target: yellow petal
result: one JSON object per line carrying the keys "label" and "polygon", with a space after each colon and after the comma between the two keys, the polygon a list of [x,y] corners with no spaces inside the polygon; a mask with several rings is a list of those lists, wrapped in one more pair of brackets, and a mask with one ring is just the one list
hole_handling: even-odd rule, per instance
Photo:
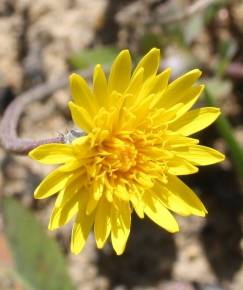
{"label": "yellow petal", "polygon": [[[75,195],[68,199],[66,197],[65,201],[67,202],[63,202],[61,206],[57,207],[55,206],[52,212],[48,228],[49,230],[53,230],[62,226],[68,223],[75,214],[77,213],[78,209],[78,199],[76,195]],[[63,194],[62,192],[59,194]]]}
{"label": "yellow petal", "polygon": [[[157,182],[154,186],[153,190],[154,194],[158,196],[158,197],[164,205],[167,208],[172,211],[173,211],[178,214],[184,216],[188,216],[194,214],[195,210],[195,209],[186,203],[184,199],[170,191],[163,185],[159,182]],[[196,209],[196,213],[197,215],[197,211]]]}
{"label": "yellow petal", "polygon": [[125,185],[123,184],[118,183],[118,184],[115,189],[114,192],[115,195],[116,193],[116,196],[122,200],[127,201],[129,201],[129,192],[127,190]]}
{"label": "yellow petal", "polygon": [[123,102],[123,97],[124,97],[120,92],[119,94],[116,90],[112,91],[109,95],[108,104],[110,110],[109,113],[110,114],[112,110],[114,110],[115,107],[120,108],[120,106]]}
{"label": "yellow petal", "polygon": [[71,172],[76,170],[82,167],[82,162],[81,164],[80,160],[76,159],[73,160],[68,162],[64,165],[60,167],[60,171],[63,172]]}
{"label": "yellow petal", "polygon": [[87,82],[80,76],[74,73],[69,76],[71,94],[73,98],[75,104],[84,108],[89,114],[93,116],[96,112],[97,108],[94,97],[88,86]]}
{"label": "yellow petal", "polygon": [[128,108],[133,105],[136,101],[138,95],[143,85],[143,77],[144,69],[142,68],[140,68],[133,76],[125,92],[125,97],[123,105],[124,107]]}
{"label": "yellow petal", "polygon": [[196,109],[188,112],[174,122],[169,125],[169,129],[185,136],[187,136],[197,132],[207,127],[217,119],[220,114],[220,112],[219,108],[209,107],[204,107],[206,108]]}
{"label": "yellow petal", "polygon": [[160,127],[167,123],[169,123],[173,120],[174,120],[177,114],[178,108],[180,108],[181,105],[179,103],[177,107],[171,108],[171,110],[166,110],[162,108],[155,110],[153,114],[151,114],[151,118],[154,127]]}
{"label": "yellow petal", "polygon": [[152,192],[150,192],[145,194],[144,198],[145,202],[145,206],[144,211],[145,213],[150,219],[163,228],[172,233],[178,232],[179,228],[177,223],[175,219],[172,215],[163,204],[156,195],[152,194]]}
{"label": "yellow petal", "polygon": [[116,58],[112,66],[109,78],[108,85],[108,90],[110,94],[115,90],[116,91],[120,93],[124,92],[124,91],[127,87],[129,83],[131,75],[131,66],[132,68],[131,58],[130,54],[128,50],[122,50]]}
{"label": "yellow petal", "polygon": [[141,59],[136,68],[134,71],[134,75],[141,67],[144,68],[144,80],[145,80],[151,76],[156,74],[160,64],[160,50],[156,48],[153,48]]}
{"label": "yellow petal", "polygon": [[68,104],[71,112],[72,118],[75,124],[81,129],[88,133],[89,132],[94,128],[94,124],[92,119],[88,112],[82,107],[76,105],[72,102],[69,102]]}
{"label": "yellow petal", "polygon": [[34,193],[35,198],[38,199],[43,199],[48,197],[58,192],[64,188],[68,180],[71,176],[71,174],[68,174],[64,172],[61,172],[59,168],[50,173],[39,185],[36,189]]}
{"label": "yellow petal", "polygon": [[167,88],[169,77],[170,77],[171,69],[168,68],[159,74],[152,77],[151,77],[145,81],[143,86],[138,97],[140,101],[141,100],[142,100],[150,94],[159,94],[161,97],[162,92]]}
{"label": "yellow petal", "polygon": [[134,123],[134,126],[137,126],[140,125],[140,122],[145,120],[146,116],[150,111],[150,106],[151,102],[155,95],[153,93],[146,98],[142,100],[141,100],[140,104],[135,104],[131,110],[131,111],[136,117],[136,125]]}
{"label": "yellow petal", "polygon": [[[172,210],[174,210],[179,213],[184,212],[189,214],[193,214],[199,216],[204,216],[208,212],[207,211],[203,204],[194,192],[185,184],[178,178],[175,176],[169,175],[167,176],[168,180],[168,183],[163,186],[168,190],[164,193],[167,200],[170,205]],[[178,206],[180,210],[180,212],[179,212],[172,208],[177,206]],[[174,204],[179,200],[178,205]]]}
{"label": "yellow petal", "polygon": [[150,175],[146,174],[141,171],[142,172],[139,172],[135,178],[136,182],[142,186],[143,188],[148,189],[146,188],[151,188],[153,185],[153,179]]}
{"label": "yellow petal", "polygon": [[89,198],[86,209],[86,214],[89,215],[95,210],[99,202],[100,198],[96,199],[98,198],[95,198],[94,193],[91,193],[89,196]]}
{"label": "yellow petal", "polygon": [[201,94],[205,87],[204,85],[197,85],[199,86],[194,86],[185,91],[181,98],[181,102],[183,105],[177,112],[177,118],[178,118],[188,111],[196,102]]}
{"label": "yellow petal", "polygon": [[92,137],[93,136],[87,135],[86,135],[73,140],[72,144],[77,158],[82,164],[82,159],[90,158],[96,154],[94,150],[91,149]]}
{"label": "yellow petal", "polygon": [[97,209],[95,219],[94,228],[95,238],[97,245],[98,248],[103,248],[104,245],[110,233],[111,229],[111,223],[110,219],[111,209],[111,203],[109,202],[104,198],[103,198],[100,203]]}
{"label": "yellow petal", "polygon": [[194,145],[196,146],[185,147],[177,150],[176,154],[181,157],[184,158],[190,162],[194,163],[192,164],[203,166],[217,163],[222,161],[226,158],[225,157],[222,153],[209,147],[198,145]]}
{"label": "yellow petal", "polygon": [[183,94],[185,99],[186,95],[183,93],[187,90],[191,87],[200,76],[201,75],[201,71],[197,69],[195,69],[178,78],[169,85],[167,89],[163,94],[161,98],[157,104],[157,106],[165,108],[169,108],[175,104],[183,102]]}
{"label": "yellow petal", "polygon": [[78,215],[72,229],[71,245],[71,249],[72,253],[76,254],[80,253],[84,246],[92,226],[94,222],[94,214],[88,215],[85,214],[85,210],[87,203],[87,193],[83,192],[80,195],[79,207],[78,211]]}
{"label": "yellow petal", "polygon": [[55,207],[61,207],[71,198],[83,187],[86,180],[86,176],[82,173],[84,172],[82,171],[74,174],[69,178],[65,186],[64,190],[63,190],[59,193],[55,202]]}
{"label": "yellow petal", "polygon": [[163,91],[167,87],[171,72],[171,70],[169,67],[162,72],[156,76],[150,86],[150,93],[157,93]]}
{"label": "yellow petal", "polygon": [[141,197],[141,194],[138,192],[134,190],[134,191],[130,193],[130,200],[134,209],[136,213],[139,217],[139,218],[143,219],[144,217],[144,203]]}
{"label": "yellow petal", "polygon": [[166,143],[166,149],[172,151],[177,149],[175,148],[186,147],[198,144],[200,140],[192,138],[175,134],[176,135],[172,134],[174,135],[167,136]]}
{"label": "yellow petal", "polygon": [[167,164],[168,168],[168,172],[173,175],[185,175],[192,174],[198,172],[198,168],[194,166],[189,162],[182,158],[178,157],[174,157],[174,158],[168,161]]}
{"label": "yellow petal", "polygon": [[33,159],[45,164],[56,164],[65,163],[76,159],[75,158],[73,151],[72,145],[65,144],[61,144],[55,143],[57,144],[45,144],[41,145],[29,152],[29,156]]}
{"label": "yellow petal", "polygon": [[122,201],[117,200],[115,208],[114,204],[111,209],[111,239],[113,247],[116,252],[117,255],[121,255],[124,252],[126,244],[128,238],[130,233],[131,219],[131,211],[130,206],[128,202]]}
{"label": "yellow petal", "polygon": [[121,131],[124,130],[133,130],[136,123],[136,116],[129,110],[125,107],[123,107],[121,113],[120,111],[119,127]]}
{"label": "yellow petal", "polygon": [[106,107],[108,99],[108,86],[105,74],[100,64],[96,65],[93,76],[93,91],[96,98],[97,104],[101,107]]}
{"label": "yellow petal", "polygon": [[128,86],[125,92],[127,94],[137,94],[138,92],[141,88],[143,84],[143,78],[144,68],[140,68],[133,76],[130,81]]}

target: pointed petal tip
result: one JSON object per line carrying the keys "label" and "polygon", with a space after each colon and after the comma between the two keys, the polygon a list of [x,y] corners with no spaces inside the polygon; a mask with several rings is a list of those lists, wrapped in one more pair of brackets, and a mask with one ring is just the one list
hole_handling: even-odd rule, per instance
{"label": "pointed petal tip", "polygon": [[37,147],[33,149],[29,152],[28,151],[28,155],[31,159],[39,161],[40,158],[38,158],[39,156],[38,152],[42,150],[39,149],[42,149],[46,146],[50,145],[51,143],[47,144],[42,144]]}
{"label": "pointed petal tip", "polygon": [[163,72],[166,73],[171,74],[172,70],[172,68],[170,67],[168,67],[164,69]]}
{"label": "pointed petal tip", "polygon": [[221,109],[220,108],[216,108],[215,106],[215,111],[219,113],[220,116],[221,113]]}
{"label": "pointed petal tip", "polygon": [[78,255],[80,254],[81,250],[77,249],[79,250],[75,249],[74,250],[71,246],[71,253],[77,256]]}
{"label": "pointed petal tip", "polygon": [[158,58],[160,58],[160,49],[159,49],[155,47],[151,49],[147,54],[153,55],[157,57]]}
{"label": "pointed petal tip", "polygon": [[69,109],[71,110],[77,107],[77,106],[73,101],[69,101],[68,104]]}
{"label": "pointed petal tip", "polygon": [[149,52],[155,53],[157,53],[155,54],[160,53],[160,49],[156,47],[153,47],[152,50],[151,48]]}
{"label": "pointed petal tip", "polygon": [[69,101],[67,105],[68,105],[68,107],[71,112],[69,113],[72,113],[72,109],[76,108],[75,107],[75,104],[71,101]]}
{"label": "pointed petal tip", "polygon": [[100,64],[96,64],[95,67],[94,71],[102,69],[102,65]]}
{"label": "pointed petal tip", "polygon": [[127,87],[129,83],[131,75],[132,64],[132,60],[130,54],[128,50],[122,50],[116,57],[113,62],[110,72],[108,80],[108,94],[112,94],[113,91],[117,91],[118,93],[122,93]]}
{"label": "pointed petal tip", "polygon": [[53,226],[51,223],[52,222],[49,222],[48,229],[49,231],[53,231],[57,229],[58,227]]}
{"label": "pointed petal tip", "polygon": [[130,55],[130,53],[128,49],[123,49],[125,50],[121,50],[120,54],[126,54]]}
{"label": "pointed petal tip", "polygon": [[200,76],[202,75],[202,71],[200,69],[196,68],[192,70],[191,69],[190,73],[197,74]]}
{"label": "pointed petal tip", "polygon": [[120,256],[124,253],[125,249],[125,248],[121,249],[114,249],[117,256]]}
{"label": "pointed petal tip", "polygon": [[215,114],[215,121],[221,114],[221,109],[217,107],[209,107],[209,110],[211,110],[211,112]]}
{"label": "pointed petal tip", "polygon": [[35,189],[34,194],[33,194],[35,199],[44,199],[47,197],[43,197],[43,193],[41,193],[39,189],[40,187],[40,185]]}
{"label": "pointed petal tip", "polygon": [[98,249],[102,249],[103,248],[105,243],[104,242],[100,240],[96,240],[96,244]]}
{"label": "pointed petal tip", "polygon": [[34,150],[36,149],[31,150],[28,154],[28,155],[31,159],[35,160],[34,155]]}
{"label": "pointed petal tip", "polygon": [[223,153],[219,152],[221,153],[221,161],[224,161],[226,157]]}
{"label": "pointed petal tip", "polygon": [[206,210],[198,212],[194,215],[196,215],[200,217],[205,217],[208,213],[209,212],[205,209]]}
{"label": "pointed petal tip", "polygon": [[101,244],[96,241],[96,245],[98,249],[102,249],[103,248]]}
{"label": "pointed petal tip", "polygon": [[177,224],[177,228],[176,226],[175,229],[170,232],[172,233],[176,233],[180,231],[180,229],[178,225]]}
{"label": "pointed petal tip", "polygon": [[160,58],[160,49],[159,49],[155,47],[151,49],[144,55],[145,56],[141,59],[145,58],[150,57],[148,58],[152,57],[159,60]]}
{"label": "pointed petal tip", "polygon": [[218,163],[224,161],[226,157],[225,156],[225,155],[217,150],[214,150],[214,153],[217,154],[217,159],[215,163],[213,164]]}
{"label": "pointed petal tip", "polygon": [[173,226],[170,227],[170,229],[166,228],[166,231],[169,231],[171,233],[176,233],[180,231],[180,227],[179,227],[178,223],[174,217],[174,221]]}
{"label": "pointed petal tip", "polygon": [[208,213],[208,212],[206,208],[202,202],[201,207],[201,209],[198,209],[194,212],[191,214],[201,217],[205,217]]}
{"label": "pointed petal tip", "polygon": [[34,192],[34,198],[37,199],[43,199],[43,198],[38,191],[38,187]]}
{"label": "pointed petal tip", "polygon": [[182,75],[183,78],[184,75],[192,77],[194,80],[195,81],[200,78],[201,74],[202,76],[202,71],[200,69],[197,68],[193,69],[189,71]]}
{"label": "pointed petal tip", "polygon": [[69,81],[71,82],[78,77],[81,77],[76,73],[71,73],[69,76]]}
{"label": "pointed petal tip", "polygon": [[123,49],[125,50],[121,50],[117,56],[115,60],[118,59],[122,58],[126,58],[130,61],[131,61],[131,57],[130,52],[128,49]]}
{"label": "pointed petal tip", "polygon": [[81,254],[80,253],[82,250],[84,246],[83,244],[81,247],[73,244],[73,242],[71,242],[70,249],[71,253],[75,255]]}

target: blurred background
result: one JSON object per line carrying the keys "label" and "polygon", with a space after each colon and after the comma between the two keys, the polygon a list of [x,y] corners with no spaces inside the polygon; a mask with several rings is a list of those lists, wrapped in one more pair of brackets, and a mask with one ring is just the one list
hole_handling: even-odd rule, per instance
{"label": "blurred background", "polygon": [[[35,187],[52,168],[40,165],[25,156],[15,156],[0,149],[0,286],[0,290],[109,290],[243,290],[242,236],[243,218],[242,193],[243,189],[243,0],[220,1],[208,0],[88,0],[0,0],[0,120],[8,104],[22,92],[35,87],[44,82],[57,79],[77,69],[87,69],[97,63],[109,65],[118,51],[124,48],[130,49],[135,60],[153,47],[160,47],[162,55],[161,68],[172,67],[173,78],[195,67],[203,70],[203,82],[208,85],[199,105],[216,105],[222,109],[223,115],[217,123],[198,136],[202,144],[211,146],[226,154],[227,160],[221,164],[201,169],[198,174],[184,178],[205,203],[209,213],[206,219],[195,217],[177,218],[182,230],[172,236],[147,220],[141,222],[134,216],[131,234],[124,255],[117,257],[109,245],[99,252],[91,235],[83,252],[77,256],[71,255],[69,249],[71,224],[54,232],[48,232],[47,227],[53,200],[36,201],[32,198]],[[19,126],[20,136],[33,138],[54,137],[60,132],[64,132],[73,127],[67,106],[70,95],[67,87],[58,91],[39,102],[34,102],[26,107]]]}

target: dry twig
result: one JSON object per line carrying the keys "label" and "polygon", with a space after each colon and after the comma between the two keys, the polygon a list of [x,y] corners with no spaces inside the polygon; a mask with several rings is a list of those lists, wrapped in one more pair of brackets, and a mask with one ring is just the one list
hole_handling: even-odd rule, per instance
{"label": "dry twig", "polygon": [[[61,135],[57,136],[59,137],[38,140],[24,139],[18,137],[17,131],[19,123],[19,120],[26,106],[32,102],[41,100],[50,95],[57,90],[62,88],[66,86],[68,82],[68,75],[64,75],[63,77],[55,81],[48,82],[40,85],[20,95],[9,105],[4,113],[0,126],[0,141],[2,146],[8,151],[12,153],[21,154],[26,154],[32,149],[42,144],[53,143],[63,143],[65,138]],[[91,73],[91,70],[86,70],[81,72],[84,77],[90,77]]]}

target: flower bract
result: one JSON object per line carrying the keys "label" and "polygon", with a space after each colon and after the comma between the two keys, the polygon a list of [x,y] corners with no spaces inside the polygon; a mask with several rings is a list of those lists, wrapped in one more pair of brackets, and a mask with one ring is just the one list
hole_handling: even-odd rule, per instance
{"label": "flower bract", "polygon": [[70,85],[72,100],[69,104],[73,122],[83,133],[64,144],[47,144],[39,146],[30,152],[30,157],[45,164],[59,164],[59,166],[42,181],[35,191],[35,198],[41,199],[57,195],[49,226],[50,230],[59,228],[74,218],[71,241],[71,251],[76,254],[82,250],[92,227],[98,248],[102,248],[109,238],[117,255],[123,254],[130,232],[132,214],[137,214],[139,218],[148,218],[169,232],[174,233],[179,230],[177,222],[173,216],[173,212],[183,216],[195,215],[203,217],[208,212],[198,197],[178,176],[196,173],[199,167],[219,162],[224,159],[224,155],[211,148],[199,145],[199,140],[189,136],[203,129],[216,120],[220,113],[219,108],[209,107],[191,109],[198,99],[205,86],[196,83],[202,73],[196,68],[169,83],[170,68],[158,73],[160,62],[160,50],[155,48],[145,55],[133,70],[129,50],[122,50],[113,62],[108,79],[100,64],[94,68],[92,88],[81,76],[73,73],[70,77]]}

